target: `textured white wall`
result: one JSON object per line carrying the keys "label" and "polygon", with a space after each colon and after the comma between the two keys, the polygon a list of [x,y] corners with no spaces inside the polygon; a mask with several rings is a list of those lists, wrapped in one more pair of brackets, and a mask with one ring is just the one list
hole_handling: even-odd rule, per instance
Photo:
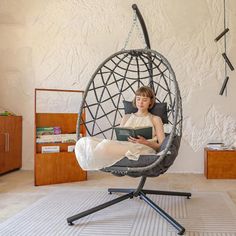
{"label": "textured white wall", "polygon": [[[23,116],[23,168],[28,169],[33,168],[34,92],[34,88],[84,89],[90,77],[100,63],[106,58],[123,47],[126,38],[131,26],[133,14],[131,7],[134,1],[102,0],[0,0],[0,29],[1,33],[0,54],[0,107],[3,107]],[[184,134],[178,159],[170,169],[174,172],[203,172],[203,149],[205,144],[210,141],[223,141],[228,144],[232,143],[236,132],[236,89],[235,72],[229,72],[228,96],[218,96],[219,91],[224,78],[224,64],[221,54],[224,49],[224,40],[214,43],[214,39],[223,29],[223,0],[137,0],[136,2],[145,20],[148,30],[152,48],[160,52],[169,60],[176,74],[182,94],[184,114]],[[227,34],[228,54],[234,66],[236,67],[236,26],[236,0],[226,0],[227,24],[231,31]],[[142,41],[137,37],[138,33],[135,31],[129,47],[142,47]]]}

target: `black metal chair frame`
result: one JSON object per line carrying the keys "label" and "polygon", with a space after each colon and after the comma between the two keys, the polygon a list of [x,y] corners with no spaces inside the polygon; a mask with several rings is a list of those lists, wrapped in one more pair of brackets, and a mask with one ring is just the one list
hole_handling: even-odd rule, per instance
{"label": "black metal chair frame", "polygon": [[[119,166],[115,165],[102,169],[102,171],[109,172],[115,175],[122,176],[127,175],[135,177],[141,177],[140,183],[136,189],[111,188],[107,189],[109,193],[124,193],[124,195],[102,204],[80,213],[67,218],[68,225],[73,225],[73,222],[81,218],[125,200],[137,197],[143,200],[172,225],[177,230],[179,235],[183,235],[186,229],[147,196],[148,194],[161,195],[181,196],[191,198],[191,193],[185,192],[149,190],[143,189],[147,177],[152,176],[149,172],[158,167],[159,171],[153,175],[157,176],[164,173],[172,163],[166,166],[163,164],[169,155],[168,153],[173,145],[174,140],[177,136],[180,142],[182,134],[182,106],[180,94],[174,72],[166,58],[159,53],[150,49],[150,44],[145,24],[141,14],[136,5],[132,5],[133,9],[135,10],[143,30],[145,40],[149,49],[128,50],[119,52],[112,55],[100,65],[93,75],[86,88],[80,109],[79,114],[86,111],[86,121],[79,115],[77,126],[77,134],[80,139],[80,126],[85,126],[88,135],[93,136],[101,136],[105,138],[113,138],[114,132],[113,128],[118,125],[118,120],[122,115],[124,108],[120,105],[122,98],[126,99],[125,94],[128,90],[135,93],[135,86],[139,87],[143,85],[148,85],[153,89],[157,96],[156,98],[157,102],[168,102],[168,118],[169,124],[172,128],[165,146],[161,154],[157,154],[155,161],[146,166],[133,167],[132,165],[128,166]],[[109,85],[115,85],[118,91],[113,94],[109,89]],[[132,74],[135,67],[136,67],[138,79],[130,77],[129,73]],[[108,103],[115,107],[108,112],[106,109]],[[124,65],[130,68],[129,71],[124,69]],[[104,98],[105,91],[109,98]],[[93,100],[88,99],[92,93]],[[103,127],[107,123],[109,128]],[[121,79],[122,84],[118,85]],[[98,92],[99,88],[103,92]],[[178,152],[178,145],[176,155],[176,157]],[[118,67],[118,72],[115,71]],[[108,66],[112,64],[111,68]]]}
{"label": "black metal chair frame", "polygon": [[185,232],[185,228],[180,224],[172,217],[148,197],[145,195],[150,194],[159,195],[180,196],[184,196],[188,198],[188,200],[191,196],[191,193],[183,192],[169,191],[147,190],[143,189],[146,179],[146,177],[142,177],[138,187],[136,188],[138,189],[127,189],[113,188],[109,188],[108,191],[110,194],[113,193],[127,193],[124,195],[119,197],[112,200],[80,213],[67,218],[67,221],[69,225],[74,225],[74,223],[73,222],[81,218],[96,212],[113,205],[118,203],[127,199],[131,199],[134,197],[139,197],[143,200],[150,206],[165,219],[177,230],[179,235],[183,235]]}

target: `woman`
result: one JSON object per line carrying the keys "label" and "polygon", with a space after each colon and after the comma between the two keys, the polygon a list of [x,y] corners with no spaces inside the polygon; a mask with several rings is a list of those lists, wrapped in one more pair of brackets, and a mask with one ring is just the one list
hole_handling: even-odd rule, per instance
{"label": "woman", "polygon": [[123,127],[134,127],[151,126],[153,131],[153,138],[148,140],[143,137],[139,136],[136,138],[130,136],[127,141],[119,141],[115,140],[101,139],[93,137],[84,137],[78,140],[75,149],[76,157],[81,167],[86,170],[95,170],[110,166],[114,164],[126,156],[128,158],[134,160],[138,160],[139,156],[145,154],[155,154],[159,148],[165,137],[164,133],[163,124],[161,118],[152,114],[148,112],[153,106],[155,102],[155,95],[151,88],[144,86],[138,89],[135,93],[135,97],[133,101],[133,105],[138,109],[136,113],[128,114],[122,118],[120,126]]}

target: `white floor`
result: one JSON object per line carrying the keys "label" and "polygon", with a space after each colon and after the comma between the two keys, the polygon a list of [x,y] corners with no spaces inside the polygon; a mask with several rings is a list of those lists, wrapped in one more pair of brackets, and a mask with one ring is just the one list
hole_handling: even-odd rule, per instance
{"label": "white floor", "polygon": [[[121,177],[117,177],[107,173],[99,172],[89,172],[87,181],[71,183],[52,185],[36,187],[34,185],[34,175],[33,171],[28,171],[20,170],[0,176],[0,222],[2,222],[33,203],[47,194],[56,189],[62,189],[69,186],[74,186],[75,188],[86,189],[103,189],[106,191],[108,187],[129,187],[136,188],[139,182],[140,178]],[[183,191],[192,191],[196,192],[207,191],[217,191],[227,193],[236,205],[236,180],[207,180],[204,175],[196,174],[175,174],[167,173],[163,175],[155,178],[148,178],[145,185],[146,189],[172,190]]]}

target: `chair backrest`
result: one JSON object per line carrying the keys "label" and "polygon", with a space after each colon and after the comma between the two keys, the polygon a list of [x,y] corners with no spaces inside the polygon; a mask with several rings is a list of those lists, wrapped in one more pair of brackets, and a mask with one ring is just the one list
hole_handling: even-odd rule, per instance
{"label": "chair backrest", "polygon": [[97,69],[90,80],[85,90],[80,109],[79,114],[85,111],[86,117],[84,121],[79,115],[77,126],[78,139],[80,136],[80,128],[82,124],[86,127],[87,135],[101,137],[109,139],[113,139],[115,135],[113,127],[118,126],[124,113],[124,107],[123,100],[131,101],[134,97],[135,91],[141,86],[149,86],[154,90],[156,97],[156,102],[163,103],[167,103],[168,111],[168,123],[165,132],[171,133],[171,138],[176,135],[180,137],[182,136],[182,109],[181,98],[174,71],[166,58],[156,51],[148,49],[139,49],[135,50],[128,50],[117,52],[105,60]]}

